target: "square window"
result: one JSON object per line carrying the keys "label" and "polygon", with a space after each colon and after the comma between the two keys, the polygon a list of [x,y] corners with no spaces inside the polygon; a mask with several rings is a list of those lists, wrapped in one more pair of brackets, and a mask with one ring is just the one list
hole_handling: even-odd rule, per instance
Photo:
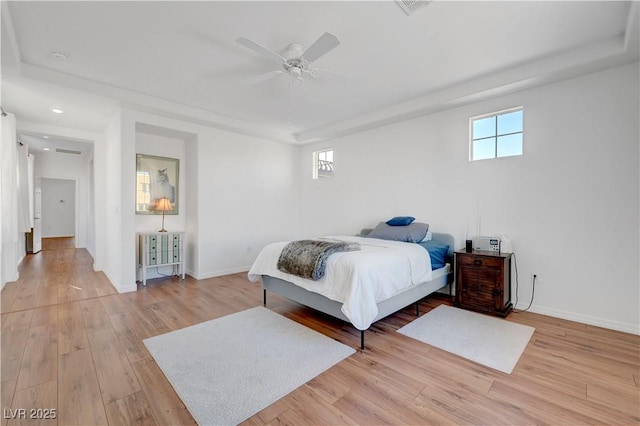
{"label": "square window", "polygon": [[328,150],[313,152],[313,179],[317,179],[328,178],[333,177],[334,169],[333,152],[332,148]]}
{"label": "square window", "polygon": [[470,161],[523,155],[523,107],[516,108],[471,118],[470,121]]}

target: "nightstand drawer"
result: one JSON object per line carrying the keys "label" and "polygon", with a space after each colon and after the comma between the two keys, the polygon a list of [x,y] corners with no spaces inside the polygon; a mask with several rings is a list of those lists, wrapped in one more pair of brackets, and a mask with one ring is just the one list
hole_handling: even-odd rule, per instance
{"label": "nightstand drawer", "polygon": [[499,258],[495,258],[479,256],[467,256],[458,254],[458,263],[462,266],[473,266],[485,268],[500,268],[504,261],[503,259]]}
{"label": "nightstand drawer", "polygon": [[467,285],[480,286],[487,289],[487,291],[492,291],[493,287],[501,285],[502,279],[502,275],[500,269],[484,267],[486,268],[467,267],[460,265],[459,267],[460,277]]}
{"label": "nightstand drawer", "polygon": [[147,263],[150,265],[155,265],[168,264],[177,262],[181,262],[183,259],[183,250],[176,250],[174,251],[163,251],[147,252]]}
{"label": "nightstand drawer", "polygon": [[170,252],[181,251],[183,247],[181,242],[170,242],[169,244],[161,245],[156,244],[147,246],[147,252],[149,253],[160,252]]}

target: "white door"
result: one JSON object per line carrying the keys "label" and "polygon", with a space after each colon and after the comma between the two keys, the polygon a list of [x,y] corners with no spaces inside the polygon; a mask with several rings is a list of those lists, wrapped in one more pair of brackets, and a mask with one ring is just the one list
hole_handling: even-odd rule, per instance
{"label": "white door", "polygon": [[42,187],[42,208],[41,212],[42,222],[42,237],[46,238],[51,237],[75,237],[75,181],[62,179],[42,178],[41,189]]}

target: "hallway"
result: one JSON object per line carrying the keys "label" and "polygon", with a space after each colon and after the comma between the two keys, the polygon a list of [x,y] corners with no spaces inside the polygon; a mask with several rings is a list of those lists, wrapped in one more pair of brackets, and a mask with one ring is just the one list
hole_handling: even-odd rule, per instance
{"label": "hallway", "polygon": [[2,291],[1,310],[2,314],[86,299],[118,293],[103,273],[93,271],[93,259],[85,249],[75,249],[74,237],[68,238],[42,238],[42,251],[36,254],[27,254],[19,268],[20,277],[18,281],[7,283]]}

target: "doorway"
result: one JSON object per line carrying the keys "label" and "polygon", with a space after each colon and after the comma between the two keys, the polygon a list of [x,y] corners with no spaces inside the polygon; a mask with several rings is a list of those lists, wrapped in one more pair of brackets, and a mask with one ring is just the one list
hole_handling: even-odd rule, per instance
{"label": "doorway", "polygon": [[41,184],[42,220],[42,238],[49,238],[72,237],[76,237],[76,184],[75,180],[60,179],[42,178]]}

